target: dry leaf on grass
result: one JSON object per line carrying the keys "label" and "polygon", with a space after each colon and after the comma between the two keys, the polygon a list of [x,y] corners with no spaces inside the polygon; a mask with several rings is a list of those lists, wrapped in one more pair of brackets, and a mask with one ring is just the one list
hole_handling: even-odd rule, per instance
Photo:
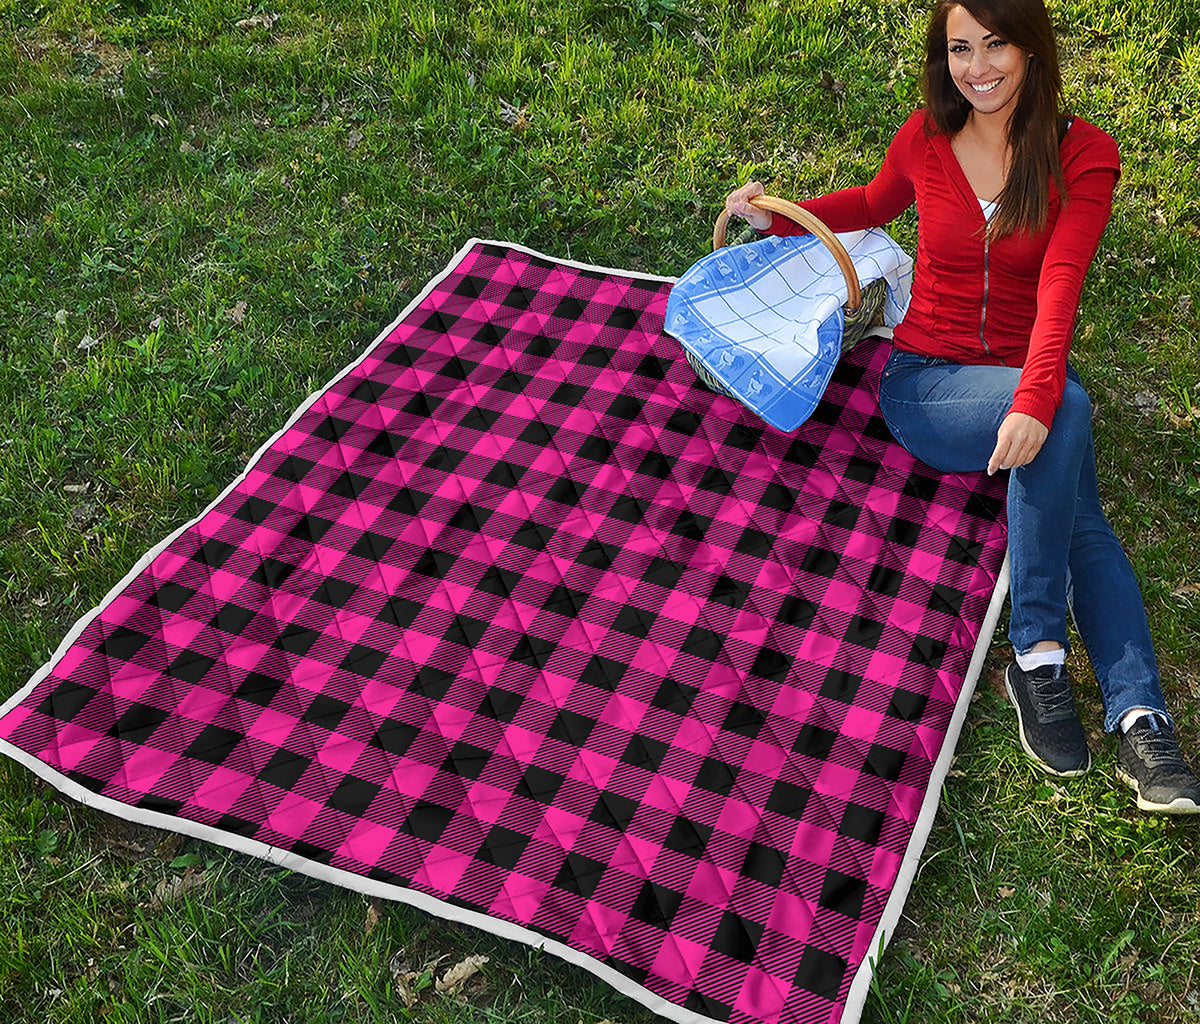
{"label": "dry leaf on grass", "polygon": [[997,894],[1000,898],[1005,899],[1011,898],[1015,893],[1015,888],[1007,886],[1000,886],[997,891]]}
{"label": "dry leaf on grass", "polygon": [[422,982],[423,972],[413,970],[408,962],[403,959],[403,949],[391,958],[389,965],[389,970],[398,993],[407,1008],[411,1008],[418,1003],[420,990],[428,986],[428,977]]}
{"label": "dry leaf on grass", "polygon": [[88,350],[99,344],[100,339],[92,336],[88,332],[80,341],[77,347],[81,350]]}
{"label": "dry leaf on grass", "polygon": [[499,116],[502,122],[515,128],[524,128],[528,126],[527,107],[518,107],[501,98],[500,103]]}
{"label": "dry leaf on grass", "polygon": [[350,131],[347,141],[347,149],[352,152],[365,137],[364,134],[356,129]]}
{"label": "dry leaf on grass", "polygon": [[410,1009],[416,1005],[419,1000],[419,996],[412,984],[420,975],[416,972],[407,972],[402,976],[396,976],[395,983],[399,994],[406,1007]]}
{"label": "dry leaf on grass", "polygon": [[263,13],[239,20],[234,25],[245,32],[255,28],[271,29],[278,20],[280,15],[273,13]]}
{"label": "dry leaf on grass", "polygon": [[819,81],[819,87],[840,96],[845,94],[845,87],[843,82],[834,78],[828,71],[823,71]]}
{"label": "dry leaf on grass", "polygon": [[246,301],[241,300],[233,307],[226,310],[226,313],[234,323],[239,325],[244,322],[248,305]]}
{"label": "dry leaf on grass", "polygon": [[1142,390],[1135,393],[1132,397],[1132,404],[1140,411],[1145,412],[1149,412],[1153,411],[1157,408],[1158,402],[1157,396],[1152,391],[1146,390]]}
{"label": "dry leaf on grass", "polygon": [[436,983],[436,990],[440,993],[451,993],[458,987],[477,973],[483,965],[489,962],[489,958],[484,955],[473,955],[468,957],[451,967]]}
{"label": "dry leaf on grass", "polygon": [[174,902],[186,894],[205,887],[208,882],[207,872],[202,869],[198,870],[187,869],[183,874],[161,880],[155,888],[152,906],[157,908]]}
{"label": "dry leaf on grass", "polygon": [[160,115],[156,113],[149,115],[150,122],[156,126],[162,128],[166,128],[168,125],[168,121]]}
{"label": "dry leaf on grass", "polygon": [[364,933],[369,936],[381,919],[381,906],[378,900],[372,898],[367,905]]}

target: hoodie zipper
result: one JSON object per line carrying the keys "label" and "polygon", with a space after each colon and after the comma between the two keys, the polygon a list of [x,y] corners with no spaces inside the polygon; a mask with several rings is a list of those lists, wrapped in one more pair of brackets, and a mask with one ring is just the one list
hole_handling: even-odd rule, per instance
{"label": "hoodie zipper", "polygon": [[981,315],[979,335],[981,343],[985,353],[990,355],[990,349],[985,338],[986,313],[989,293],[989,226],[985,217],[984,232],[984,261],[983,300],[981,308]]}

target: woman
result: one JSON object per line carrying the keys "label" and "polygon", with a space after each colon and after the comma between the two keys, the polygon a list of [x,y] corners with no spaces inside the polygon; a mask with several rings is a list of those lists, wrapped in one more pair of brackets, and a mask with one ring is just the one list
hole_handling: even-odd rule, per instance
{"label": "woman", "polygon": [[[1163,699],[1144,607],[1133,572],[1099,505],[1088,396],[1067,360],[1082,283],[1110,215],[1113,190],[1120,172],[1117,146],[1103,130],[1060,114],[1061,83],[1054,34],[1042,0],[941,0],[926,33],[924,105],[900,128],[874,181],[801,204],[838,232],[884,225],[916,202],[920,234],[912,300],[883,373],[879,403],[893,435],[915,456],[943,472],[1008,470],[1012,662],[1005,686],[1016,708],[1022,747],[1046,771],[1057,776],[1080,776],[1091,766],[1091,755],[1075,707],[1065,660],[1069,606],[1100,683],[1108,731],[1120,730],[1118,776],[1135,789],[1140,809],[1177,814],[1200,814],[1200,781],[1183,758]],[[798,225],[749,204],[764,188],[752,181],[729,195],[725,207],[760,230],[782,235],[801,233]]]}

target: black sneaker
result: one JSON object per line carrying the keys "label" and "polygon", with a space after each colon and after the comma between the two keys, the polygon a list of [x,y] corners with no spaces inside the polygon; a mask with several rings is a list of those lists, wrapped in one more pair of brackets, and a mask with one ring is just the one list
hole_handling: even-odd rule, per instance
{"label": "black sneaker", "polygon": [[1141,717],[1119,738],[1117,776],[1137,792],[1137,805],[1141,810],[1171,814],[1200,814],[1200,780],[1185,761],[1172,727],[1157,716],[1148,714]]}
{"label": "black sneaker", "polygon": [[1007,668],[1005,680],[1007,693],[1017,712],[1021,744],[1026,753],[1050,774],[1062,777],[1083,775],[1091,767],[1091,755],[1082,726],[1075,709],[1069,673],[1065,665],[1043,666],[1025,673],[1015,661]]}

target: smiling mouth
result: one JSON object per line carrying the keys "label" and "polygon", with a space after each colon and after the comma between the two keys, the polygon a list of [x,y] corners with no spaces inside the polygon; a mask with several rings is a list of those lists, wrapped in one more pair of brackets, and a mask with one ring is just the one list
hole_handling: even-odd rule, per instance
{"label": "smiling mouth", "polygon": [[1001,80],[998,79],[988,83],[979,85],[971,83],[972,90],[978,93],[988,93],[994,90],[998,85]]}

